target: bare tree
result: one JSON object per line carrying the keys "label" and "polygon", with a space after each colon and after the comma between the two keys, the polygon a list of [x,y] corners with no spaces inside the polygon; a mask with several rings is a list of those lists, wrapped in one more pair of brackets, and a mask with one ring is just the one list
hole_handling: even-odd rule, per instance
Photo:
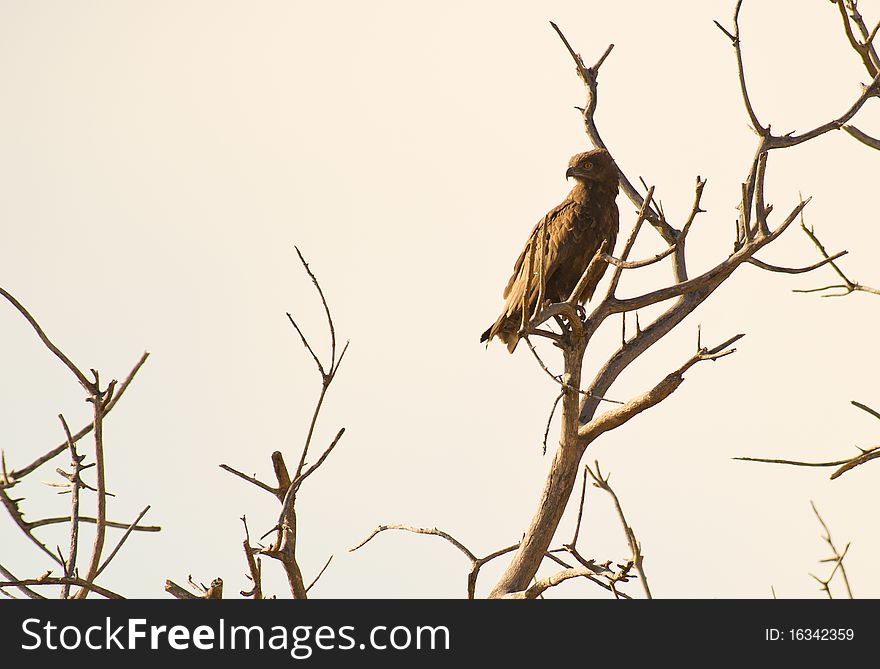
{"label": "bare tree", "polygon": [[[134,531],[155,532],[161,528],[139,524],[151,507],[147,506],[129,525],[106,519],[106,482],[104,474],[103,421],[122,396],[148,357],[146,352],[120,385],[114,379],[102,390],[97,371],[91,370],[94,380],[90,380],[48,337],[33,316],[9,293],[0,287],[0,294],[19,311],[45,345],[71,372],[88,393],[87,399],[93,406],[93,421],[72,435],[64,416],[59,415],[64,434],[64,441],[28,465],[8,471],[5,454],[0,455],[0,500],[14,523],[43,554],[62,569],[62,576],[53,576],[50,570],[37,577],[20,578],[0,564],[0,593],[11,596],[4,588],[14,588],[29,598],[44,598],[33,586],[59,586],[61,598],[83,598],[93,592],[108,598],[119,598],[123,596],[94,583]],[[261,555],[278,560],[287,575],[291,596],[302,600],[329,566],[331,557],[317,575],[306,584],[296,558],[297,527],[295,505],[297,493],[303,483],[322,466],[345,432],[344,427],[313,462],[309,459],[315,428],[327,393],[348,348],[347,342],[338,353],[335,328],[329,307],[320,285],[300,252],[296,249],[299,259],[320,297],[328,322],[330,345],[329,361],[323,363],[292,316],[287,314],[289,321],[315,362],[321,378],[321,387],[295,471],[292,477],[281,452],[271,453],[271,460],[277,483],[273,486],[222,463],[221,468],[274,495],[280,503],[279,517],[266,535],[274,534],[276,539],[268,546],[252,544],[246,518],[242,518],[245,534],[243,545],[248,571],[253,587],[241,595],[263,600]],[[12,498],[8,493],[27,476],[66,451],[71,455],[70,473],[57,468],[65,483],[53,484],[72,496],[69,516],[27,520],[20,506],[24,498]],[[166,581],[165,591],[179,599],[211,599],[223,597],[223,580],[217,577],[206,586],[188,576],[189,590],[170,580]],[[59,548],[52,550],[34,533],[39,528],[63,523],[70,525],[69,548],[65,556]],[[77,567],[80,528],[83,523],[94,524],[98,531],[85,575],[81,577]],[[85,516],[80,511],[83,490],[97,493],[97,515]],[[86,463],[76,445],[88,434],[94,434],[94,462]],[[111,552],[102,560],[107,527],[125,530]],[[94,466],[97,473],[95,487],[83,480],[82,473]]]}
{"label": "bare tree", "polygon": [[330,309],[320,284],[297,247],[298,258],[318,293],[326,316],[329,333],[330,349],[329,361],[323,363],[290,313],[286,314],[288,319],[314,361],[321,379],[321,387],[294,474],[291,478],[282,453],[278,451],[272,452],[271,459],[277,485],[270,485],[225,464],[219,466],[225,470],[275,496],[282,506],[276,523],[267,534],[276,534],[272,545],[252,547],[246,520],[242,518],[245,529],[244,549],[249,571],[248,578],[253,582],[253,588],[243,595],[259,599],[263,598],[261,578],[262,568],[258,556],[263,555],[279,561],[286,573],[291,595],[296,599],[306,599],[309,591],[329,566],[332,555],[308,586],[305,582],[296,557],[296,547],[298,535],[295,505],[297,494],[303,482],[320,468],[344,434],[345,428],[339,429],[334,438],[317,459],[311,464],[308,459],[316,426],[327,392],[338,371],[349,344],[345,343],[338,355],[336,333]]}
{"label": "bare tree", "polygon": [[[0,564],[0,591],[7,594],[4,588],[15,588],[29,598],[44,599],[33,586],[60,586],[60,598],[84,599],[92,592],[108,598],[120,598],[118,594],[96,584],[96,580],[118,553],[132,532],[158,532],[160,527],[139,524],[151,507],[146,506],[132,523],[123,523],[107,520],[106,499],[110,494],[106,486],[103,426],[106,417],[119,401],[148,357],[149,353],[144,353],[120,385],[115,379],[102,388],[98,371],[91,368],[91,379],[50,339],[30,312],[9,292],[0,287],[0,295],[20,313],[46,347],[71,373],[86,393],[86,401],[92,405],[93,421],[72,434],[63,415],[58,415],[64,434],[64,441],[29,464],[12,470],[7,469],[5,453],[0,454],[0,500],[13,522],[37,548],[61,570],[62,576],[53,576],[50,570],[35,578],[19,578]],[[66,452],[70,454],[70,471],[55,469],[65,482],[49,484],[62,489],[61,493],[71,495],[70,515],[27,520],[20,505],[24,498],[14,498],[8,493],[36,470]],[[58,546],[54,552],[37,536],[36,529],[68,523],[70,539],[66,555]],[[95,524],[95,537],[84,574],[80,575],[78,567],[80,529],[83,523]],[[95,493],[96,515],[86,516],[81,514],[81,498],[84,490]],[[93,434],[93,462],[85,463],[86,455],[78,454],[77,445],[88,434]],[[104,557],[107,528],[124,529],[113,550]],[[95,467],[95,486],[83,481],[82,472]]]}
{"label": "bare tree", "polygon": [[[752,162],[741,185],[739,211],[733,242],[733,252],[719,260],[713,268],[691,278],[686,249],[687,236],[698,215],[704,213],[700,203],[707,181],[697,176],[692,210],[677,229],[655,201],[653,187],[641,192],[622,169],[619,175],[621,189],[637,208],[636,220],[617,258],[611,249],[601,248],[566,301],[557,303],[540,302],[530,314],[524,302],[521,334],[543,370],[553,377],[561,388],[553,407],[562,402],[559,444],[533,517],[502,576],[491,591],[490,597],[529,597],[575,575],[568,567],[547,579],[534,582],[540,565],[553,553],[548,551],[571,497],[582,459],[588,447],[597,439],[671,396],[683,382],[685,373],[700,362],[719,359],[736,351],[731,346],[744,335],[736,334],[718,345],[704,346],[698,330],[696,350],[668,374],[643,393],[600,412],[610,390],[621,373],[692,313],[742,265],[748,263],[771,272],[804,273],[834,262],[846,252],[832,254],[809,266],[794,268],[774,266],[755,257],[761,249],[777,240],[802,212],[810,198],[800,200],[774,229],[768,221],[774,206],[764,200],[770,153],[797,146],[847,125],[870,98],[880,95],[880,76],[869,68],[872,80],[838,117],[802,133],[773,134],[770,125],[761,122],[750,99],[743,62],[739,18],[743,2],[737,1],[731,30],[715,22],[734,49],[740,90],[748,119],[758,139]],[[594,118],[598,103],[598,73],[614,47],[610,45],[589,68],[557,25],[551,23],[573,60],[586,92],[586,102],[581,112],[587,137],[593,146],[614,150],[603,141]],[[597,330],[618,314],[625,324],[620,347],[600,366],[593,379],[582,379],[583,358]],[[622,273],[670,259],[672,282],[637,296],[619,296],[618,287]],[[582,286],[599,262],[614,266],[605,295],[594,302],[591,312],[583,317],[575,300]],[[667,247],[652,257],[634,261],[628,259],[637,239],[645,230],[645,221],[657,231]],[[563,373],[555,376],[537,354],[530,337],[548,338],[561,352]],[[532,244],[526,267],[530,280],[541,282],[543,261],[541,244]],[[667,309],[646,325],[639,324],[638,311],[661,303],[670,303]],[[623,523],[641,574],[641,551],[627,522]],[[865,34],[865,58],[873,64],[877,58],[870,43],[877,30]],[[635,314],[636,330],[627,337],[625,327],[627,313]],[[856,2],[847,3],[852,18]],[[538,285],[538,295],[544,295],[543,286]]]}
{"label": "bare tree", "polygon": [[[526,589],[533,578],[554,535],[571,495],[577,468],[588,446],[604,433],[618,427],[669,397],[683,382],[685,372],[699,362],[725,356],[736,350],[729,348],[742,334],[707,349],[698,339],[697,352],[648,391],[599,414],[600,403],[620,374],[703,302],[745,262],[769,271],[798,272],[813,270],[842,256],[841,252],[805,268],[780,268],[754,258],[757,252],[780,237],[810,201],[802,199],[776,228],[771,230],[768,218],[774,206],[764,202],[770,152],[799,145],[848,124],[869,98],[880,95],[880,78],[875,71],[873,80],[839,117],[801,134],[776,135],[758,117],[751,102],[743,64],[739,22],[742,0],[735,7],[732,31],[717,23],[734,48],[741,92],[750,123],[758,138],[754,160],[742,184],[740,209],[732,253],[713,268],[693,278],[689,278],[685,245],[688,232],[700,210],[700,197],[707,181],[697,178],[693,209],[679,230],[670,225],[661,208],[652,206],[653,191],[642,196],[622,171],[620,177],[621,188],[640,211],[618,259],[599,252],[592,262],[607,262],[615,266],[607,292],[585,319],[580,319],[572,299],[564,303],[542,305],[524,329],[523,336],[544,335],[543,325],[556,316],[565,318],[561,335],[553,340],[562,351],[565,372],[559,380],[563,391],[561,440],[535,514],[522,543],[490,596],[511,596]],[[594,334],[610,315],[632,312],[665,301],[673,301],[665,312],[627,338],[585,387],[581,383],[582,358]],[[616,294],[621,272],[657,262],[665,257],[671,258],[673,283],[639,296],[622,298]],[[592,67],[587,67],[557,26],[553,25],[574,61],[587,92],[587,102],[582,111],[586,132],[593,145],[607,148],[595,123],[599,69],[611,50],[611,45]],[[668,246],[666,251],[644,261],[630,262],[627,258],[646,219],[660,234]]]}

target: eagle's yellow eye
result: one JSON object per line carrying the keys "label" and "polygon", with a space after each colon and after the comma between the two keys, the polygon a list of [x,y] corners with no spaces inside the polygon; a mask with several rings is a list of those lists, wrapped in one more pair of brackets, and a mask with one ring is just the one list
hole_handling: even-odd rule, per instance
{"label": "eagle's yellow eye", "polygon": [[593,168],[593,164],[591,162],[587,162],[583,164],[583,168],[587,170],[589,170]]}

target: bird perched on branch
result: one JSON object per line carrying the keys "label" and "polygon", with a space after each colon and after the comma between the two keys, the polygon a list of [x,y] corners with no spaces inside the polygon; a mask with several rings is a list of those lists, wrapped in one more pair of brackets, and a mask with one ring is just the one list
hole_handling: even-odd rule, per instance
{"label": "bird perched on branch", "polygon": [[[564,201],[549,212],[533,229],[514,266],[514,271],[503,293],[506,300],[503,311],[495,323],[481,335],[481,342],[497,337],[506,344],[509,352],[513,352],[520,338],[519,332],[523,322],[523,305],[526,309],[526,323],[531,317],[538,301],[562,302],[568,299],[604,241],[606,253],[612,254],[619,226],[619,213],[615,201],[618,191],[618,171],[613,159],[605,149],[596,149],[572,156],[565,177],[575,179],[575,185]],[[604,261],[595,265],[576,300],[581,305],[590,299],[607,266]]]}

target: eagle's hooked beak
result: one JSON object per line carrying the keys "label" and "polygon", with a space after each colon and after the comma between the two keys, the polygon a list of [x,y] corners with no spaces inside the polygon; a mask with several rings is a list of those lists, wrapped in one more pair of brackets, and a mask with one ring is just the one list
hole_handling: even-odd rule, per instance
{"label": "eagle's hooked beak", "polygon": [[566,172],[565,175],[567,181],[570,177],[577,175],[577,170],[573,167],[569,167]]}

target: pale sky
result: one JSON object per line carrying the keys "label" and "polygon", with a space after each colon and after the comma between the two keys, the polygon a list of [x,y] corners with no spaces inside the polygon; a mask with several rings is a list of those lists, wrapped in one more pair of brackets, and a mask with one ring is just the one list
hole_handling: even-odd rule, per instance
{"label": "pale sky", "polygon": [[[566,195],[565,168],[571,154],[590,148],[575,106],[585,102],[572,62],[547,21],[556,21],[589,64],[615,43],[600,75],[599,130],[628,176],[653,184],[670,220],[679,228],[691,206],[696,175],[709,179],[689,243],[691,274],[717,264],[732,248],[736,201],[756,145],[739,95],[732,47],[711,20],[730,26],[734,1],[482,3],[169,1],[19,2],[0,1],[0,284],[18,297],[76,364],[121,379],[146,349],[151,358],[105,425],[111,518],[129,523],[146,504],[161,533],[133,535],[100,582],[129,596],[164,597],[163,580],[224,578],[228,597],[248,589],[240,517],[246,513],[253,537],[272,529],[278,509],[274,497],[218,469],[221,462],[271,481],[270,452],[280,448],[294,467],[319,387],[318,373],[284,314],[290,310],[322,352],[327,347],[320,303],[296,259],[297,244],[322,283],[342,338],[352,342],[318,425],[316,449],[346,426],[341,444],[300,492],[298,554],[307,581],[334,555],[314,597],[464,597],[468,563],[438,538],[387,532],[356,553],[347,551],[381,523],[443,528],[480,556],[520,540],[536,506],[553,455],[540,452],[546,419],[557,390],[522,346],[511,357],[499,343],[484,349],[477,338],[500,312],[502,290],[531,226]],[[770,597],[820,597],[810,572],[825,575],[827,551],[808,503],[814,499],[839,543],[853,542],[846,562],[856,596],[879,596],[874,561],[880,545],[870,514],[880,470],[870,463],[832,482],[828,471],[735,462],[738,455],[820,460],[844,458],[876,443],[880,423],[848,403],[850,399],[880,408],[874,347],[880,302],[865,294],[830,300],[790,292],[835,282],[829,267],[801,276],[769,274],[746,265],[683,324],[626,371],[608,395],[624,400],[651,387],[693,354],[697,322],[708,345],[744,331],[736,355],[694,367],[674,396],[593,444],[585,457],[601,461],[641,542],[652,590],[657,597]],[[868,75],[846,42],[835,7],[824,0],[746,1],[742,16],[743,48],[756,111],[776,132],[803,131],[841,115],[857,97]],[[878,285],[877,153],[837,132],[769,157],[767,196],[777,225],[803,194],[814,196],[804,215],[830,250],[850,250],[842,265],[856,281]],[[76,430],[90,419],[81,388],[9,305],[0,307],[0,415],[7,466],[19,468],[61,441],[60,411]],[[605,493],[590,490],[580,552],[599,561],[627,558],[624,536]],[[68,498],[45,486],[68,461],[63,455],[15,489],[29,518],[68,513]],[[0,562],[23,578],[51,568],[8,519],[0,519]],[[757,257],[776,264],[805,265],[819,260],[813,245],[794,227]],[[628,272],[620,291],[629,296],[667,284],[671,275],[665,266]],[[586,353],[585,377],[602,364],[620,335],[614,319]],[[606,592],[586,582],[568,582],[547,596],[605,597]],[[265,592],[288,595],[281,566],[265,559]],[[854,123],[880,136],[880,105],[873,99]],[[486,594],[505,565],[503,558],[484,569],[477,594]],[[634,258],[663,250],[660,237],[649,233],[635,249]],[[633,205],[619,196],[623,238],[635,220]],[[861,10],[871,26],[880,18],[880,1],[861,0]],[[554,545],[569,540],[576,510],[571,507]],[[61,529],[41,534],[51,546],[68,542]],[[554,370],[562,362],[545,349]]]}

